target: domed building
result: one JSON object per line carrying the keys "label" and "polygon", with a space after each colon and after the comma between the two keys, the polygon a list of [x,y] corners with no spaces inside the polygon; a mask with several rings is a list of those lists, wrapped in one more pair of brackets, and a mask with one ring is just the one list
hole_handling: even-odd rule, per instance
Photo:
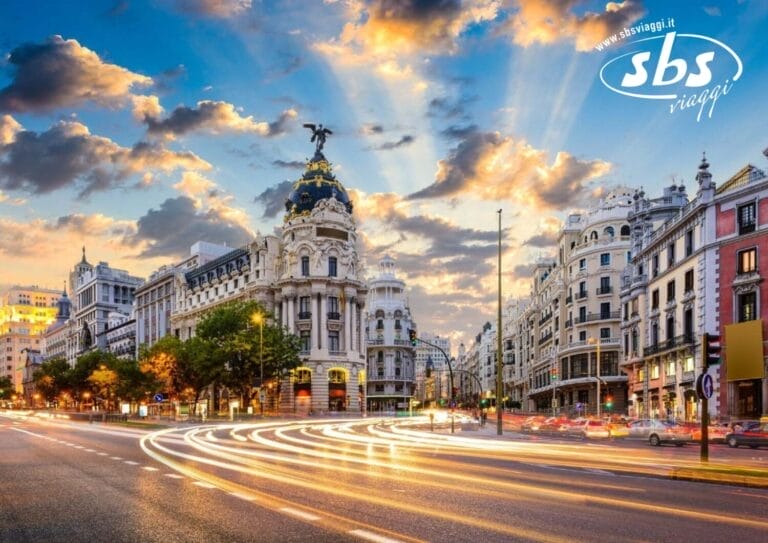
{"label": "domed building", "polygon": [[250,243],[188,270],[176,273],[176,306],[171,318],[172,333],[185,340],[193,335],[196,323],[206,312],[220,304],[236,300],[257,300],[273,313],[280,324],[302,340],[301,365],[278,384],[265,375],[266,408],[298,414],[336,412],[362,412],[365,377],[365,344],[362,329],[362,316],[367,292],[358,249],[358,233],[348,192],[335,176],[319,142],[315,153],[288,195],[283,226],[272,235],[259,235]]}

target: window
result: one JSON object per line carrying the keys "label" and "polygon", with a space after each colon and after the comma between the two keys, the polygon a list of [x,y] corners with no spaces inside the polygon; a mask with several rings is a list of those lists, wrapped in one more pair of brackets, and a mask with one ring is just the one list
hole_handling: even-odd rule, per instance
{"label": "window", "polygon": [[630,236],[630,227],[627,225],[623,225],[620,230],[620,234],[622,237],[626,236]]}
{"label": "window", "polygon": [[586,320],[586,307],[579,307],[579,322],[585,322]]}
{"label": "window", "polygon": [[667,287],[667,302],[673,302],[675,299],[675,281],[673,280],[668,282]]}
{"label": "window", "polygon": [[654,322],[651,327],[651,345],[655,345],[654,346],[658,344],[658,323]]}
{"label": "window", "polygon": [[684,283],[684,293],[692,292],[694,288],[694,270],[690,269],[685,272]]}
{"label": "window", "polygon": [[675,263],[675,246],[674,242],[673,242],[668,245],[667,250],[668,261],[667,265],[672,267]]}
{"label": "window", "polygon": [[310,311],[310,303],[311,299],[310,296],[302,296],[300,297],[299,298],[299,309],[300,313],[309,313]]}
{"label": "window", "polygon": [[660,290],[656,289],[652,292],[652,297],[651,308],[654,309],[658,309],[659,305],[659,291]]}
{"label": "window", "polygon": [[610,317],[610,302],[604,302],[600,304],[600,318],[603,319],[609,319]]}
{"label": "window", "polygon": [[629,356],[629,334],[624,334],[624,356],[627,357]]}
{"label": "window", "polygon": [[339,331],[329,331],[328,334],[329,351],[333,352],[334,351],[339,351],[340,349],[339,335]]}
{"label": "window", "polygon": [[610,253],[603,253],[601,254],[600,255],[600,265],[603,266],[609,266],[610,264]]}
{"label": "window", "polygon": [[676,374],[676,365],[674,361],[667,361],[665,365],[665,375],[668,376],[675,376]]}
{"label": "window", "polygon": [[756,310],[756,292],[749,292],[738,296],[738,322],[752,321],[757,319]]}
{"label": "window", "polygon": [[683,330],[684,338],[686,342],[693,342],[693,309],[688,309],[684,312],[683,321]]}
{"label": "window", "polygon": [[601,277],[600,280],[600,289],[599,293],[602,294],[606,294],[611,292],[610,279],[610,277]]}
{"label": "window", "polygon": [[376,329],[379,330],[383,330],[384,328],[383,323],[383,319],[378,319],[377,322]]}
{"label": "window", "polygon": [[609,226],[604,229],[603,234],[608,237],[613,238],[615,234],[615,229],[611,226]]}
{"label": "window", "polygon": [[309,276],[310,274],[309,260],[309,256],[302,256],[301,259],[301,275],[305,277]]}
{"label": "window", "polygon": [[600,328],[600,338],[604,339],[612,337],[611,336],[611,329],[607,327],[603,327],[605,328]]}
{"label": "window", "polygon": [[651,366],[651,372],[650,370],[651,378],[654,379],[658,379],[659,377],[659,364],[654,362]]}
{"label": "window", "polygon": [[586,341],[586,331],[580,331],[579,334],[579,341]]}
{"label": "window", "polygon": [[579,264],[579,270],[586,270],[586,259],[582,258],[584,259],[580,259]]}
{"label": "window", "polygon": [[311,330],[300,330],[301,350],[303,352],[309,352],[311,349]]}
{"label": "window", "polygon": [[755,230],[756,216],[756,207],[754,202],[738,207],[738,232],[740,235],[752,232]]}
{"label": "window", "polygon": [[751,273],[757,271],[756,248],[752,248],[738,252],[738,268],[737,273],[742,274]]}
{"label": "window", "polygon": [[582,280],[579,284],[579,298],[583,297],[587,295],[586,290],[586,282]]}
{"label": "window", "polygon": [[655,254],[652,258],[652,277],[657,277],[659,272],[659,256]]}
{"label": "window", "polygon": [[688,230],[685,235],[685,257],[690,256],[693,252],[693,230]]}
{"label": "window", "polygon": [[338,313],[339,311],[339,301],[338,297],[330,296],[328,298],[328,312],[333,313]]}
{"label": "window", "polygon": [[329,257],[328,263],[329,269],[328,275],[331,277],[336,277],[337,275],[337,258],[335,257]]}
{"label": "window", "polygon": [[667,340],[669,340],[673,339],[675,335],[674,332],[674,317],[671,316],[667,318],[666,325],[666,336]]}

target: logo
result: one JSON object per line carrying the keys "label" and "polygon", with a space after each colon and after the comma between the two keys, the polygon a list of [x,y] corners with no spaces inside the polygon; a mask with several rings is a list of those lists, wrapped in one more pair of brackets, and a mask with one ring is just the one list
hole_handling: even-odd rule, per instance
{"label": "logo", "polygon": [[698,109],[697,122],[705,114],[711,118],[718,100],[729,92],[742,75],[743,69],[742,61],[733,49],[720,41],[706,36],[694,34],[682,34],[672,31],[662,35],[641,39],[631,43],[641,48],[622,54],[606,62],[600,70],[600,81],[611,91],[631,98],[668,101],[670,115],[688,109]]}

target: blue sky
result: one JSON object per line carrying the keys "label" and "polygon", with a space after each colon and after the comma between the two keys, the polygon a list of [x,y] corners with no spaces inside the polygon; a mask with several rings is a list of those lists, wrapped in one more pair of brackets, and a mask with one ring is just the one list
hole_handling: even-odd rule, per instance
{"label": "blue sky", "polygon": [[[300,176],[300,163],[313,153],[303,122],[322,122],[334,131],[325,151],[353,198],[371,274],[383,253],[392,254],[411,288],[411,305],[421,328],[461,339],[472,336],[495,312],[496,209],[504,209],[504,294],[525,294],[528,290],[527,263],[554,250],[549,240],[568,211],[591,206],[609,188],[622,184],[656,194],[674,177],[695,191],[694,175],[702,152],[706,150],[716,182],[722,182],[748,162],[763,168],[767,42],[761,37],[768,18],[768,3],[754,0],[707,2],[477,0],[264,1],[254,0],[125,0],[84,3],[7,1],[0,6],[0,282],[59,286],[85,244],[91,261],[104,260],[141,276],[184,255],[195,238],[238,245],[258,231],[268,233],[281,223],[286,184]],[[743,64],[743,74],[699,121],[696,107],[669,113],[669,102],[634,98],[615,93],[602,84],[598,74],[605,63],[627,53],[650,51],[649,72],[652,76],[666,31],[640,33],[597,50],[593,46],[623,29],[672,18],[675,33],[704,36],[731,47]],[[735,60],[714,42],[677,36],[670,59],[683,58],[693,74],[695,55],[712,49],[711,81],[699,87],[665,86],[680,94],[697,95],[733,77]],[[619,76],[632,65],[613,64]]]}

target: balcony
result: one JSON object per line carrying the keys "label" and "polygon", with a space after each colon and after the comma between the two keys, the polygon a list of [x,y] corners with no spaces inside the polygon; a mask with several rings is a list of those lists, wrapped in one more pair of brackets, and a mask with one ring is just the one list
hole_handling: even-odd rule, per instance
{"label": "balcony", "polygon": [[552,318],[552,313],[549,313],[541,318],[539,321],[539,326],[543,325],[544,324],[549,320]]}
{"label": "balcony", "polygon": [[570,295],[566,297],[565,302],[567,304],[571,304],[573,300],[573,297],[574,296]]}
{"label": "balcony", "polygon": [[679,347],[688,346],[693,344],[693,337],[690,335],[681,335],[652,345],[643,349],[643,356],[649,356]]}
{"label": "balcony", "polygon": [[676,383],[676,375],[665,375],[665,385],[663,386],[674,386]]}
{"label": "balcony", "polygon": [[683,371],[681,379],[681,383],[694,381],[695,377],[695,372],[693,371]]}
{"label": "balcony", "polygon": [[395,339],[394,341],[394,345],[399,346],[406,346],[410,345],[410,341],[409,340],[399,339]]}
{"label": "balcony", "polygon": [[384,345],[384,340],[382,339],[368,339],[367,342],[368,345],[375,345],[373,346],[380,345]]}
{"label": "balcony", "polygon": [[331,356],[340,357],[344,357],[348,354],[347,353],[346,351],[334,350],[329,350],[329,355]]}
{"label": "balcony", "polygon": [[604,320],[616,320],[620,319],[620,311],[616,311],[600,313],[591,313],[583,317],[577,317],[575,320],[575,324],[581,324],[587,322],[592,322]]}
{"label": "balcony", "polygon": [[300,311],[298,314],[298,320],[310,320],[311,318],[312,313],[309,311]]}
{"label": "balcony", "polygon": [[542,345],[544,343],[552,339],[553,335],[552,332],[548,332],[538,340],[538,345]]}
{"label": "balcony", "polygon": [[596,289],[596,294],[599,295],[605,295],[612,294],[613,292],[613,287],[611,286],[604,286]]}
{"label": "balcony", "polygon": [[567,320],[566,320],[564,325],[565,329],[571,328],[573,325],[573,319],[569,319]]}
{"label": "balcony", "polygon": [[328,312],[327,315],[328,320],[332,320],[337,321],[341,320],[341,314],[338,312]]}
{"label": "balcony", "polygon": [[581,291],[583,292],[577,292],[575,295],[575,299],[577,300],[581,300],[587,298],[588,293],[585,291]]}

